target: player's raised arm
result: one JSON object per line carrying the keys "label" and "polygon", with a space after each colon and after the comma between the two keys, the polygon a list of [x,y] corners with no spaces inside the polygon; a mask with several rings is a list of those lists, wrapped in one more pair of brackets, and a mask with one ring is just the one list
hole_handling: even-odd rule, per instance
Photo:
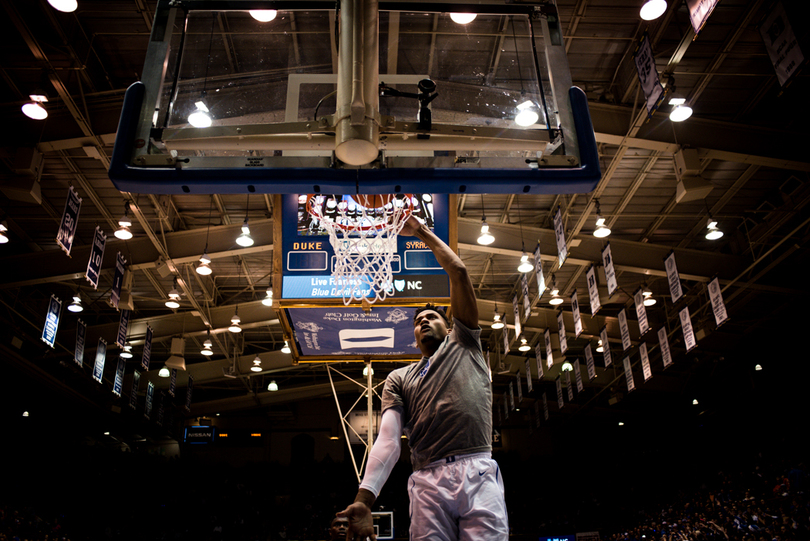
{"label": "player's raised arm", "polygon": [[415,217],[410,216],[399,234],[415,236],[424,242],[432,251],[450,279],[450,300],[453,316],[470,329],[478,329],[478,312],[474,289],[465,265],[456,253],[432,231]]}

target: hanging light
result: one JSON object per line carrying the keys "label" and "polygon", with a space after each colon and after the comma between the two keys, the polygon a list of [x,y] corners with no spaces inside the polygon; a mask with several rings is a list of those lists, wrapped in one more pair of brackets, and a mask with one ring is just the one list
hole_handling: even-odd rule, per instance
{"label": "hanging light", "polygon": [[450,13],[450,17],[454,22],[458,24],[463,25],[467,24],[473,21],[477,16],[477,14],[471,13]]}
{"label": "hanging light", "polygon": [[659,18],[667,10],[667,2],[664,0],[647,0],[640,10],[640,16],[643,20],[650,21]]}
{"label": "hanging light", "polygon": [[213,356],[213,349],[212,351],[213,344],[210,337],[210,328],[207,332],[207,338],[203,343],[203,347],[200,352],[203,356]]}
{"label": "hanging light", "polygon": [[671,121],[676,122],[681,122],[687,120],[691,116],[693,112],[692,108],[684,104],[680,105],[677,105],[671,112],[669,117]]}
{"label": "hanging light", "polygon": [[539,114],[534,104],[531,100],[526,100],[516,107],[518,111],[515,117],[515,123],[520,126],[526,127],[534,125],[539,119]]}
{"label": "hanging light", "polygon": [[564,372],[568,372],[573,371],[573,367],[569,360],[567,360],[562,364],[561,369]]}
{"label": "hanging light", "polygon": [[556,276],[552,273],[552,284],[550,293],[552,297],[549,301],[549,304],[555,306],[562,304],[565,300],[559,295],[559,290],[556,284]]}
{"label": "hanging light", "polygon": [[529,345],[526,338],[522,336],[520,340],[521,344],[518,349],[518,350],[522,352],[526,352],[531,350],[531,346],[529,346]]}
{"label": "hanging light", "polygon": [[260,22],[269,22],[275,19],[277,15],[277,10],[249,10],[250,15],[256,20]]}
{"label": "hanging light", "polygon": [[271,381],[268,386],[268,391],[269,391],[273,392],[278,391],[278,386],[275,380],[271,380]]}
{"label": "hanging light", "polygon": [[482,245],[488,245],[494,242],[495,238],[489,231],[489,227],[484,217],[483,219],[482,217],[481,233],[477,240],[478,243]]}
{"label": "hanging light", "polygon": [[169,292],[168,296],[168,300],[165,302],[165,306],[172,309],[176,309],[180,307],[179,301],[181,296],[177,289],[177,280],[175,277],[173,285],[173,289]]}
{"label": "hanging light", "polygon": [[121,354],[120,352],[120,357],[127,359],[132,358],[133,356],[132,351],[131,353],[132,347],[128,342],[123,346]]}
{"label": "hanging light", "polygon": [[48,98],[42,94],[32,94],[28,96],[32,101],[25,103],[22,107],[22,112],[28,117],[34,120],[44,120],[49,114],[42,104],[48,101]]}
{"label": "hanging light", "polygon": [[273,305],[273,292],[271,287],[268,287],[266,291],[266,297],[262,300],[262,304],[269,307]]}
{"label": "hanging light", "polygon": [[652,291],[646,289],[642,291],[643,299],[643,305],[648,307],[656,304],[657,300],[653,296]]}
{"label": "hanging light", "polygon": [[262,371],[261,363],[261,359],[257,354],[253,361],[253,366],[249,369],[254,372],[258,372]]}
{"label": "hanging light", "polygon": [[502,319],[502,315],[497,312],[497,305],[496,307],[493,318],[493,323],[491,324],[491,328],[496,330],[499,329],[503,328],[505,325]]}
{"label": "hanging light", "polygon": [[7,226],[5,222],[0,222],[0,244],[4,244],[8,242],[9,241],[8,230]]}
{"label": "hanging light", "polygon": [[76,10],[78,6],[77,0],[48,0],[48,3],[54,8],[62,12],[72,12]]}
{"label": "hanging light", "polygon": [[754,368],[756,372],[757,371],[762,371],[763,369],[761,364],[756,364]]}
{"label": "hanging light", "polygon": [[597,344],[596,352],[600,353],[604,352],[604,347],[602,339],[598,340],[598,346]]}
{"label": "hanging light", "polygon": [[207,253],[211,219],[211,212],[213,204],[213,196],[211,196],[209,204],[209,211],[206,236],[206,243],[203,254],[199,259],[200,263],[195,270],[199,275],[207,276],[212,273],[212,269],[210,268],[211,260]]}
{"label": "hanging light", "polygon": [[711,215],[708,220],[707,228],[707,232],[705,236],[706,240],[716,240],[721,238],[724,234],[717,226],[717,222],[711,218]]}
{"label": "hanging light", "polygon": [[597,199],[595,203],[596,207],[597,218],[596,221],[596,228],[593,233],[594,236],[598,238],[604,238],[610,235],[611,231],[605,224],[605,218],[601,214],[601,210]]}
{"label": "hanging light", "polygon": [[368,377],[369,373],[369,369],[370,371],[372,376],[374,375],[374,371],[373,368],[370,368],[369,364],[366,364],[364,368],[362,373],[364,377]]}
{"label": "hanging light", "polygon": [[209,114],[209,110],[203,101],[201,100],[194,103],[196,108],[188,117],[188,121],[194,128],[206,128],[212,126],[212,119]]}
{"label": "hanging light", "polygon": [[281,352],[286,354],[290,354],[291,353],[291,349],[289,345],[287,340],[284,341],[284,345],[281,349]]}
{"label": "hanging light", "polygon": [[699,403],[697,399],[695,399],[697,398],[693,399],[692,404],[694,405],[698,405]]}
{"label": "hanging light", "polygon": [[164,378],[168,378],[170,375],[170,370],[166,367],[164,366],[159,370],[158,375],[159,377]]}
{"label": "hanging light", "polygon": [[235,312],[230,321],[231,324],[228,328],[229,331],[233,333],[238,333],[242,332],[240,324],[241,320],[238,314],[238,304],[235,310]]}
{"label": "hanging light", "polygon": [[118,220],[119,228],[114,232],[114,236],[122,240],[127,240],[132,239],[133,235],[130,229],[132,225],[131,220],[128,215],[130,209],[130,205],[129,201],[125,201],[125,206],[124,215]]}
{"label": "hanging light", "polygon": [[83,312],[83,305],[82,307],[80,296],[77,294],[73,296],[73,302],[68,306],[68,310],[75,313]]}
{"label": "hanging light", "polygon": [[237,244],[241,246],[246,247],[252,246],[254,242],[250,234],[250,230],[248,225],[248,221],[247,217],[246,217],[241,228],[241,232],[240,236],[236,240]]}

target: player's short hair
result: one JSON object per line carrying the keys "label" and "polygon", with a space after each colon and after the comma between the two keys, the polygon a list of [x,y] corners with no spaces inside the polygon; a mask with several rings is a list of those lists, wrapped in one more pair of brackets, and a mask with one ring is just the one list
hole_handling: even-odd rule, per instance
{"label": "player's short hair", "polygon": [[447,324],[448,328],[452,328],[452,323],[449,319],[446,313],[445,308],[431,303],[427,303],[424,307],[418,307],[415,311],[413,319],[415,325],[419,314],[425,311],[430,310],[434,311],[441,315],[441,316]]}

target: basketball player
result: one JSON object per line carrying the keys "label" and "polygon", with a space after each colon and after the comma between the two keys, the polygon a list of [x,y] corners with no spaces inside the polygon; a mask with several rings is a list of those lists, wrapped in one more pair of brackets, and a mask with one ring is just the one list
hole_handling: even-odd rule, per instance
{"label": "basketball player", "polygon": [[491,458],[491,414],[492,394],[488,367],[482,352],[477,306],[472,283],[465,266],[458,256],[426,226],[411,215],[400,234],[416,236],[430,248],[450,278],[450,294],[453,322],[449,321],[443,309],[429,304],[416,310],[414,318],[414,335],[423,357],[419,362],[393,371],[386,380],[382,398],[382,418],[378,437],[371,451],[365,474],[354,502],[336,515],[351,520],[346,540],[375,540],[371,508],[399,457],[402,432],[407,435],[414,469],[408,484],[410,503],[410,539],[437,541],[502,541],[508,539],[508,526],[502,480],[497,463]]}

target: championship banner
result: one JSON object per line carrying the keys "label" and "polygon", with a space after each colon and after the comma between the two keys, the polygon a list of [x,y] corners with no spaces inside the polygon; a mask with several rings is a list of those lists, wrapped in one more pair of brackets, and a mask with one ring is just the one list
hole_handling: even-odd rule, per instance
{"label": "championship banner", "polygon": [[521,337],[522,333],[521,318],[519,304],[518,296],[516,294],[512,299],[514,318],[515,316],[515,321],[514,325],[515,329],[515,338],[518,339]]}
{"label": "championship banner", "polygon": [[502,334],[503,342],[503,353],[504,359],[510,350],[509,343],[510,343],[509,336],[509,331],[508,326],[504,326]]}
{"label": "championship banner", "polygon": [[571,296],[571,303],[574,322],[574,326],[575,338],[578,338],[583,331],[583,324],[582,324],[576,289],[575,288]]}
{"label": "championship banner", "polygon": [[565,371],[564,373],[566,389],[569,403],[574,401],[574,396],[573,387],[571,383],[570,371]]}
{"label": "championship banner", "polygon": [[600,337],[602,341],[603,352],[603,356],[605,361],[605,368],[609,367],[612,363],[612,358],[611,354],[609,340],[608,342],[607,328],[605,325],[600,332]]}
{"label": "championship banner", "polygon": [[564,354],[566,353],[568,349],[566,331],[564,321],[564,315],[562,311],[559,311],[557,315],[558,330],[561,353]]}
{"label": "championship banner", "polygon": [[518,407],[522,402],[523,396],[522,394],[521,375],[518,367],[518,369],[516,373],[516,383],[515,381],[517,392],[517,401]]}
{"label": "championship banner", "polygon": [[665,327],[661,327],[658,332],[659,345],[661,350],[663,363],[665,369],[669,367],[673,363],[670,347],[669,345],[667,331]]}
{"label": "championship banner", "polygon": [[137,398],[139,387],[139,383],[141,375],[136,369],[133,373],[133,378],[129,405],[132,410],[135,410],[137,407]]}
{"label": "championship banner", "polygon": [[60,319],[61,309],[61,301],[52,294],[49,301],[45,322],[41,336],[41,339],[53,349],[55,346],[55,341]]}
{"label": "championship banner", "polygon": [[580,394],[584,389],[582,379],[580,362],[579,359],[576,359],[573,364],[574,369],[575,379],[577,390]]}
{"label": "championship banner", "polygon": [[147,326],[144,345],[142,355],[141,367],[146,371],[148,371],[150,362],[153,332],[151,327],[148,324]]}
{"label": "championship banner", "polygon": [[63,214],[57,234],[56,239],[57,244],[63,249],[69,257],[71,250],[77,227],[79,214],[82,200],[72,186],[70,186]]}
{"label": "championship banner", "polygon": [[531,314],[531,303],[529,295],[529,290],[528,275],[525,273],[521,273],[521,281],[523,301],[523,319],[528,320]]}
{"label": "championship banner", "polygon": [[513,383],[514,382],[510,382],[509,385],[509,394],[508,392],[510,410],[514,411],[516,409],[515,402]]}
{"label": "championship banner", "polygon": [[719,280],[716,276],[708,285],[709,296],[717,327],[719,327],[728,320],[726,308],[723,301],[721,288],[719,284]]}
{"label": "championship banner", "polygon": [[562,219],[561,209],[558,207],[553,220],[555,232],[556,242],[558,253],[558,267],[562,267],[563,264],[568,254],[566,244]]}
{"label": "championship banner", "polygon": [[125,359],[123,357],[119,357],[116,369],[112,391],[115,395],[120,397],[122,393],[123,382],[126,363]]}
{"label": "championship banner", "polygon": [[639,349],[640,353],[643,375],[645,382],[649,380],[652,376],[647,346],[646,342],[642,342]]}
{"label": "championship banner", "polygon": [[586,365],[589,381],[593,381],[596,377],[595,368],[595,364],[593,355],[590,343],[587,343],[584,348],[586,360]]}
{"label": "championship banner", "polygon": [[526,374],[527,386],[527,395],[531,393],[533,389],[533,385],[531,371],[531,360],[528,358],[526,358],[525,363]]}
{"label": "championship banner", "polygon": [[103,374],[106,358],[107,343],[103,338],[99,338],[95,359],[92,377],[99,383],[102,383],[103,379]]}
{"label": "championship banner", "polygon": [[696,340],[693,329],[688,307],[684,307],[679,313],[679,316],[684,336],[685,345],[687,353],[696,347]]}
{"label": "championship banner", "polygon": [[610,247],[610,243],[608,242],[601,252],[604,269],[605,271],[608,296],[612,296],[618,287]]}
{"label": "championship banner", "polygon": [[665,93],[664,89],[660,82],[648,33],[644,31],[641,40],[634,53],[634,60],[637,71],[640,86],[644,94],[648,113],[648,118],[652,116],[659,106]]}
{"label": "championship banner", "polygon": [[562,389],[562,383],[559,375],[556,380],[557,401],[559,410],[562,410],[564,406],[563,394]]}
{"label": "championship banner", "polygon": [[785,87],[788,82],[799,70],[805,60],[797,39],[792,29],[781,2],[777,2],[771,12],[760,27],[760,31],[764,44],[777,76],[780,86]]}
{"label": "championship banner", "polygon": [[645,307],[644,304],[643,289],[639,288],[634,294],[634,300],[637,317],[639,326],[640,336],[644,336],[650,329]]}
{"label": "championship banner", "polygon": [[588,270],[586,276],[591,313],[594,317],[601,308],[601,303],[599,298],[597,282],[596,281],[596,272],[595,265],[592,264]]}
{"label": "championship banner", "polygon": [[126,309],[121,309],[120,314],[119,326],[116,339],[116,343],[119,347],[119,348],[123,349],[126,343],[126,339],[128,332],[128,328],[130,317],[130,310]]}
{"label": "championship banner", "polygon": [[689,11],[690,20],[696,36],[704,26],[707,20],[716,6],[719,0],[687,0],[687,4]]}
{"label": "championship banner", "polygon": [[635,388],[634,380],[633,376],[629,357],[624,357],[623,361],[624,373],[625,373],[628,392],[632,392]]}
{"label": "championship banner", "polygon": [[542,399],[544,412],[544,418],[547,422],[549,418],[549,413],[548,406],[547,395],[545,391],[542,395]]}
{"label": "championship banner", "polygon": [[110,302],[116,309],[119,307],[120,295],[124,277],[126,261],[119,250],[116,257],[116,262],[115,271],[111,293]]}
{"label": "championship banner", "polygon": [[189,374],[188,376],[188,380],[185,407],[186,411],[190,411],[190,407],[192,398],[193,380],[193,377]]}
{"label": "championship banner", "polygon": [[155,386],[152,382],[148,382],[146,396],[144,415],[148,420],[151,416],[151,413],[153,405],[154,393]]}
{"label": "championship banner", "polygon": [[96,226],[94,234],[92,246],[85,277],[93,286],[95,290],[98,286],[100,273],[106,242],[106,237],[100,227]]}
{"label": "championship banner", "polygon": [[83,362],[86,338],[86,325],[80,318],[77,323],[76,339],[76,343],[74,355],[74,360],[80,367],[83,366]]}
{"label": "championship banner", "polygon": [[177,376],[177,369],[173,368],[170,373],[170,384],[168,392],[171,397],[175,397],[176,386]]}
{"label": "championship banner", "polygon": [[161,390],[158,396],[158,403],[156,423],[158,426],[162,426],[163,424],[164,402],[165,400],[165,393]]}
{"label": "championship banner", "polygon": [[543,294],[546,289],[545,279],[543,274],[542,261],[541,256],[540,245],[538,242],[536,249],[534,253],[535,272],[538,288],[538,298],[542,297]]}
{"label": "championship banner", "polygon": [[618,320],[620,328],[621,339],[622,343],[623,351],[629,350],[632,346],[627,318],[626,313],[626,308],[623,308],[618,315]]}
{"label": "championship banner", "polygon": [[550,369],[553,365],[553,349],[552,347],[550,330],[547,328],[544,334],[544,340],[546,351],[546,366]]}
{"label": "championship banner", "polygon": [[683,293],[675,260],[675,254],[672,250],[665,260],[665,266],[672,302],[675,303],[682,298]]}
{"label": "championship banner", "polygon": [[544,374],[542,358],[542,350],[543,344],[538,343],[535,348],[535,356],[537,371],[538,379],[542,381],[544,377]]}

